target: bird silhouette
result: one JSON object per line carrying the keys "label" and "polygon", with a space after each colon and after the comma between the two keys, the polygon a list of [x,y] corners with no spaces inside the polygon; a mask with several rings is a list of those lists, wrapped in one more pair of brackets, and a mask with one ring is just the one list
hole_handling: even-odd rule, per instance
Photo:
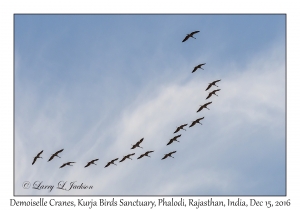
{"label": "bird silhouette", "polygon": [[175,141],[180,142],[176,139],[181,136],[181,134],[176,136],[171,139],[170,140],[167,144],[168,145],[169,145]]}
{"label": "bird silhouette", "polygon": [[33,163],[32,161],[32,165],[35,163],[38,158],[43,158],[39,156],[43,153],[43,150],[37,154],[34,158]]}
{"label": "bird silhouette", "polygon": [[203,109],[205,108],[209,110],[211,109],[207,108],[208,105],[212,103],[213,102],[207,102],[209,103],[205,103],[204,105],[201,105],[197,112],[199,112]]}
{"label": "bird silhouette", "polygon": [[58,156],[58,153],[62,152],[64,149],[62,149],[58,151],[51,155],[51,156],[48,161],[49,162],[50,161],[56,156],[60,158],[62,157]]}
{"label": "bird silhouette", "polygon": [[213,85],[219,87],[215,84],[220,81],[222,80],[217,80],[215,81],[214,81],[210,83],[209,84],[205,91],[206,91],[212,87]]}
{"label": "bird silhouette", "polygon": [[198,123],[202,125],[200,122],[200,120],[204,119],[204,117],[200,118],[199,118],[192,122],[192,124],[188,127],[191,127],[195,125],[197,123]]}
{"label": "bird silhouette", "polygon": [[140,140],[135,144],[131,146],[133,147],[130,149],[135,149],[137,147],[143,148],[139,146],[141,142],[142,142],[144,138],[143,138]]}
{"label": "bird silhouette", "polygon": [[186,131],[184,128],[187,124],[184,124],[178,127],[177,128],[174,133],[176,133],[181,129],[185,130]]}
{"label": "bird silhouette", "polygon": [[206,64],[207,63],[203,63],[201,64],[200,64],[194,67],[193,71],[191,72],[193,73],[199,68],[203,70],[205,69],[201,68],[202,66]]}
{"label": "bird silhouette", "polygon": [[62,168],[66,166],[67,165],[72,166],[74,166],[70,164],[74,163],[76,162],[68,162],[66,163],[65,163],[59,167]]}
{"label": "bird silhouette", "polygon": [[88,164],[84,167],[87,167],[91,165],[92,164],[93,164],[97,165],[93,162],[98,161],[98,159],[95,159],[91,161],[87,163]]}
{"label": "bird silhouette", "polygon": [[162,159],[162,160],[168,158],[166,157],[170,157],[174,158],[175,157],[171,156],[173,153],[176,153],[176,151],[172,151],[174,152],[171,152],[167,154],[165,154],[163,158]]}
{"label": "bird silhouette", "polygon": [[117,165],[114,163],[117,159],[118,161],[118,158],[117,158],[115,159],[114,159],[107,163],[105,167],[107,167],[111,164]]}
{"label": "bird silhouette", "polygon": [[222,89],[218,89],[216,90],[215,90],[209,93],[209,94],[206,99],[210,98],[213,94],[217,96],[218,96],[216,93],[216,92],[221,90]]}
{"label": "bird silhouette", "polygon": [[133,154],[129,154],[123,157],[122,160],[118,161],[121,162],[122,162],[126,159],[128,159],[126,158],[133,160],[129,157],[131,156],[135,154],[136,153],[131,153]]}
{"label": "bird silhouette", "polygon": [[195,31],[191,33],[186,35],[186,36],[182,42],[184,42],[190,38],[191,37],[195,39],[197,38],[193,37],[193,35],[201,31]]}
{"label": "bird silhouette", "polygon": [[140,159],[145,156],[151,157],[149,156],[148,155],[148,154],[153,152],[155,151],[148,151],[138,157],[137,159]]}

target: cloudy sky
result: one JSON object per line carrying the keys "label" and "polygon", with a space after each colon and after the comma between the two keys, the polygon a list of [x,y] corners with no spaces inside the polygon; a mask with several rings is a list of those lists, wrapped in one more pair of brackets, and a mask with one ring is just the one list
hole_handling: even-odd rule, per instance
{"label": "cloudy sky", "polygon": [[[285,49],[286,17],[282,15],[14,15],[15,113],[15,195],[282,195],[286,195],[285,126]],[[92,190],[47,190],[23,189],[24,180],[32,184],[37,181],[57,187],[57,182],[64,181],[93,186]],[[200,124],[179,132],[182,136],[170,145],[166,146],[169,140],[175,136],[174,131],[180,124],[189,124],[199,117],[204,117]],[[197,30],[201,31],[185,42],[181,43],[186,34]],[[153,149],[151,156],[137,160],[138,155]],[[206,100],[207,93],[218,88],[222,89],[217,94]],[[218,86],[205,91],[209,83],[219,79]],[[210,100],[209,110],[205,109],[197,113],[198,108]],[[51,155],[61,149],[60,157],[47,162]],[[43,149],[42,158],[32,165],[33,158]],[[144,138],[140,148],[130,149],[140,138]],[[164,154],[177,150],[173,157],[161,160]],[[124,155],[135,153],[131,160],[119,161]],[[119,158],[115,165],[104,168],[108,161]],[[193,68],[200,63],[206,63],[202,68],[191,74]],[[67,161],[77,162],[72,166],[58,168]],[[83,168],[92,159],[99,159],[96,164]]]}

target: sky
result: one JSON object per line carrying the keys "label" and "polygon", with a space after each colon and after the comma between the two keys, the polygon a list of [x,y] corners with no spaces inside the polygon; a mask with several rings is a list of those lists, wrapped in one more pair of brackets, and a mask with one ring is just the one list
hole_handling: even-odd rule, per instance
{"label": "sky", "polygon": [[[286,44],[286,15],[14,15],[14,107],[15,195],[173,195],[286,195],[286,189]],[[94,188],[87,190],[61,190],[56,188],[60,181],[81,183]],[[175,136],[174,131],[179,125],[188,124],[200,117],[204,117],[200,124],[181,130],[179,141],[167,146],[168,141]],[[55,185],[55,189],[23,189],[22,184],[26,181],[40,183],[45,186]],[[201,31],[185,42],[181,42],[187,34],[197,30]],[[154,151],[150,156],[137,160],[138,156],[149,150]],[[61,149],[60,157],[47,162],[51,155]],[[205,91],[209,83],[221,79],[217,86]],[[144,138],[140,148],[130,149],[140,138]],[[205,109],[197,113],[200,106],[210,101],[209,110]],[[124,155],[135,153],[131,160],[119,161]],[[206,99],[209,92],[219,88],[216,96]],[[41,158],[32,166],[33,158],[42,150]],[[72,166],[58,168],[67,161],[77,162]],[[95,165],[83,168],[92,159],[99,159]],[[114,158],[119,158],[115,165],[103,167]],[[161,160],[164,154],[174,151],[173,157]],[[203,67],[192,74],[194,67],[201,63],[206,63]]]}

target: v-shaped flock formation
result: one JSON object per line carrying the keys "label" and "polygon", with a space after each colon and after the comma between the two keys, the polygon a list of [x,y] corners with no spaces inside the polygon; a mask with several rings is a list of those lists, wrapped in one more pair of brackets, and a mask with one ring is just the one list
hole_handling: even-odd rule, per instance
{"label": "v-shaped flock formation", "polygon": [[[182,42],[186,42],[189,38],[193,38],[196,39],[193,35],[201,31],[195,31],[191,33],[186,35]],[[190,128],[196,125],[197,123],[203,125],[200,121],[204,119],[204,117],[200,117],[193,121],[189,126]],[[143,149],[144,148],[139,145],[143,142],[144,138],[142,138],[131,147],[131,149],[135,149],[139,147]],[[220,79],[209,83],[205,91],[209,90],[212,86],[214,86],[219,87],[215,84],[221,81]],[[171,144],[175,141],[179,142],[177,139],[181,137],[181,134],[175,136],[171,139],[169,141],[166,145],[167,146]],[[208,105],[212,104],[212,102],[208,102],[202,105],[201,105],[197,112],[201,111],[205,108],[209,110]],[[178,126],[174,132],[175,133],[179,132],[181,130],[186,130],[184,127],[188,126],[188,124],[183,124],[179,126]],[[222,89],[217,89],[210,92],[209,92],[207,97],[205,98],[207,99],[211,98],[213,94],[214,95],[219,96],[215,93],[219,91]],[[58,154],[62,152],[64,149],[62,149],[52,154],[48,161],[49,162],[50,161],[55,157],[59,157]],[[155,151],[150,150],[140,155],[137,159],[140,159],[146,156],[150,158],[149,154]],[[177,152],[175,150],[164,155],[161,160],[163,160],[169,157],[175,158],[171,155]],[[117,165],[113,162],[115,162],[120,159],[119,158],[115,158],[107,163],[104,168],[105,168],[111,165]],[[200,69],[205,70],[201,67],[207,63],[202,63],[196,66],[195,66],[192,72],[193,73]],[[131,159],[132,160],[131,156],[135,155],[135,153],[131,153],[131,154],[126,155],[118,162],[122,162],[127,159]],[[42,158],[41,155],[43,152],[43,150],[37,154],[34,158],[32,165],[36,162],[38,158]],[[88,167],[93,164],[97,165],[94,163],[100,159],[96,159],[89,161],[84,167],[84,168]],[[75,162],[66,162],[59,167],[62,168],[68,165],[69,166],[74,166],[70,164],[77,163]]]}

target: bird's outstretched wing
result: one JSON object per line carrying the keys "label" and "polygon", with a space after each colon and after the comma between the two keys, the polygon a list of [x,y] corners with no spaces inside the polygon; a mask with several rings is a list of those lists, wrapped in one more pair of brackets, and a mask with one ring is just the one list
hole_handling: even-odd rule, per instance
{"label": "bird's outstretched wing", "polygon": [[55,153],[57,154],[63,151],[65,149],[62,149],[58,151]]}
{"label": "bird's outstretched wing", "polygon": [[66,163],[64,163],[64,164],[59,167],[62,168],[68,164]]}
{"label": "bird's outstretched wing", "polygon": [[180,126],[181,129],[185,129],[183,128],[189,124],[184,124]]}
{"label": "bird's outstretched wing", "polygon": [[190,34],[193,35],[201,31],[195,31]]}
{"label": "bird's outstretched wing", "polygon": [[212,96],[213,92],[209,93],[209,94],[206,99],[210,98]]}
{"label": "bird's outstretched wing", "polygon": [[216,83],[221,81],[221,79],[219,80],[213,81],[213,83]]}
{"label": "bird's outstretched wing", "polygon": [[141,139],[136,143],[140,143],[139,144],[145,139],[143,138]]}
{"label": "bird's outstretched wing", "polygon": [[196,123],[196,121],[193,121],[191,125],[188,127],[193,127]]}
{"label": "bird's outstretched wing", "polygon": [[148,151],[144,154],[149,155],[147,154],[151,153],[155,151]]}
{"label": "bird's outstretched wing", "polygon": [[203,105],[206,106],[212,103],[213,102],[209,102],[205,104]]}
{"label": "bird's outstretched wing", "polygon": [[206,91],[212,87],[213,83],[210,83],[206,89],[205,91]]}
{"label": "bird's outstretched wing", "polygon": [[177,128],[174,133],[177,133],[180,129],[180,127],[177,127]]}
{"label": "bird's outstretched wing", "polygon": [[135,155],[135,153],[131,153],[133,154],[129,154],[128,157]]}
{"label": "bird's outstretched wing", "polygon": [[193,74],[198,68],[198,66],[194,67],[194,68],[192,72]]}
{"label": "bird's outstretched wing", "polygon": [[168,154],[173,155],[171,154],[176,153],[176,151],[172,151],[174,152],[171,152]]}
{"label": "bird's outstretched wing", "polygon": [[189,36],[188,34],[183,40],[182,42],[186,42],[184,41],[188,40]]}
{"label": "bird's outstretched wing", "polygon": [[174,140],[173,139],[169,139],[171,140],[166,144],[169,145],[172,143],[173,143]]}
{"label": "bird's outstretched wing", "polygon": [[128,156],[124,156],[119,162],[123,162],[127,157]]}
{"label": "bird's outstretched wing", "polygon": [[196,111],[199,112],[205,107],[203,105]]}
{"label": "bird's outstretched wing", "polygon": [[36,162],[37,158],[35,157],[32,163],[32,165]]}
{"label": "bird's outstretched wing", "polygon": [[141,155],[136,159],[140,159],[145,156],[145,154],[143,154]]}
{"label": "bird's outstretched wing", "polygon": [[86,166],[84,167],[89,167],[87,166],[91,165],[91,162],[88,162]]}
{"label": "bird's outstretched wing", "polygon": [[168,157],[168,154],[165,154],[163,158],[162,159],[162,160]]}
{"label": "bird's outstretched wing", "polygon": [[52,160],[55,156],[55,154],[54,154],[49,158],[48,162]]}
{"label": "bird's outstretched wing", "polygon": [[204,117],[196,119],[196,122],[201,124],[200,121],[201,120],[203,120],[205,118]]}

